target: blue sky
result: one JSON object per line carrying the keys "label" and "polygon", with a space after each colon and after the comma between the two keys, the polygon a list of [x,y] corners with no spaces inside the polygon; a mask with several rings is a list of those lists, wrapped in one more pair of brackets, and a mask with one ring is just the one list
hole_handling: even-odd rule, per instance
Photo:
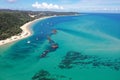
{"label": "blue sky", "polygon": [[115,13],[120,12],[120,0],[0,0],[0,8],[3,9],[10,9],[25,10],[32,10],[39,11],[43,10],[56,11],[70,11],[85,12],[117,12]]}

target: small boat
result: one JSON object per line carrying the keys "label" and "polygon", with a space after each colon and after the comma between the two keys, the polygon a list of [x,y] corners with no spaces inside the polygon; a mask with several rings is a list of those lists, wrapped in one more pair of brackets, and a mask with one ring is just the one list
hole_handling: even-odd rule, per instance
{"label": "small boat", "polygon": [[32,42],[28,41],[27,41],[28,44]]}
{"label": "small boat", "polygon": [[38,40],[38,38],[35,39]]}

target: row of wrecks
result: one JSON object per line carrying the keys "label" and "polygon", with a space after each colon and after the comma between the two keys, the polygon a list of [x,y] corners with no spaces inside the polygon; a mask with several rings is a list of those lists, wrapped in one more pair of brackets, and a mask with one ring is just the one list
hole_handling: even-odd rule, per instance
{"label": "row of wrecks", "polygon": [[[43,51],[41,55],[40,54],[40,58],[42,58],[46,57],[48,53],[55,51],[57,51],[55,50],[59,47],[58,43],[57,43],[53,40],[49,37],[51,36],[48,36],[47,38],[49,42],[49,45],[47,49]],[[52,34],[56,34],[57,32],[57,30],[55,28],[53,31],[52,29]]]}
{"label": "row of wrecks", "polygon": [[[74,67],[79,65],[82,69],[82,65],[84,69],[86,67],[89,65],[91,65],[91,67],[95,68],[99,67],[97,68],[104,67],[108,67],[117,71],[120,70],[120,59],[117,59],[114,61],[115,60],[111,61],[111,59],[103,60],[105,59],[97,56],[87,55],[85,55],[80,52],[72,51],[68,51],[64,57],[64,58],[60,63],[58,66],[59,68],[64,69],[70,69]],[[47,38],[49,42],[49,45],[47,49],[43,51],[41,55],[40,54],[40,58],[44,58],[46,57],[48,53],[53,52],[57,50],[57,48],[59,48],[58,42],[57,44],[54,40],[52,40],[49,35]],[[57,30],[53,30],[52,33],[52,34],[56,34],[57,32]]]}

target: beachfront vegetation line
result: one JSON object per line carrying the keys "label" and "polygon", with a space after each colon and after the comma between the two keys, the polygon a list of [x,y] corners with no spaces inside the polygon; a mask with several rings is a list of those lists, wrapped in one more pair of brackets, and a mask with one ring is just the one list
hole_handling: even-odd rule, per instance
{"label": "beachfront vegetation line", "polygon": [[43,17],[48,16],[53,16],[57,15],[55,16],[60,15],[73,15],[78,13],[74,12],[59,12],[45,11],[25,11],[11,10],[5,10],[7,9],[3,10],[5,9],[2,10],[1,8],[0,13],[0,40],[3,40],[10,37],[18,34],[22,32],[22,30],[20,28],[22,25],[32,20]]}
{"label": "beachfront vegetation line", "polygon": [[22,32],[21,28],[20,30],[20,26],[21,26],[27,22],[31,20],[31,19],[27,14],[18,12],[15,13],[11,12],[0,12],[0,40],[3,40],[17,34]]}

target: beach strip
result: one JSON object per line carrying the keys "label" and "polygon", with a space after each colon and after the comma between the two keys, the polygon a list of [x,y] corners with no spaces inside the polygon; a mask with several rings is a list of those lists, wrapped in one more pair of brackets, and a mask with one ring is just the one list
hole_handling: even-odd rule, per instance
{"label": "beach strip", "polygon": [[36,19],[32,21],[26,23],[22,26],[20,28],[22,29],[22,33],[16,34],[18,35],[11,36],[11,37],[4,40],[0,40],[0,46],[10,43],[23,39],[28,37],[32,35],[33,34],[31,30],[30,31],[30,27],[33,26],[31,25],[40,20],[42,20],[47,18],[51,18],[49,17],[41,17],[43,18]]}

